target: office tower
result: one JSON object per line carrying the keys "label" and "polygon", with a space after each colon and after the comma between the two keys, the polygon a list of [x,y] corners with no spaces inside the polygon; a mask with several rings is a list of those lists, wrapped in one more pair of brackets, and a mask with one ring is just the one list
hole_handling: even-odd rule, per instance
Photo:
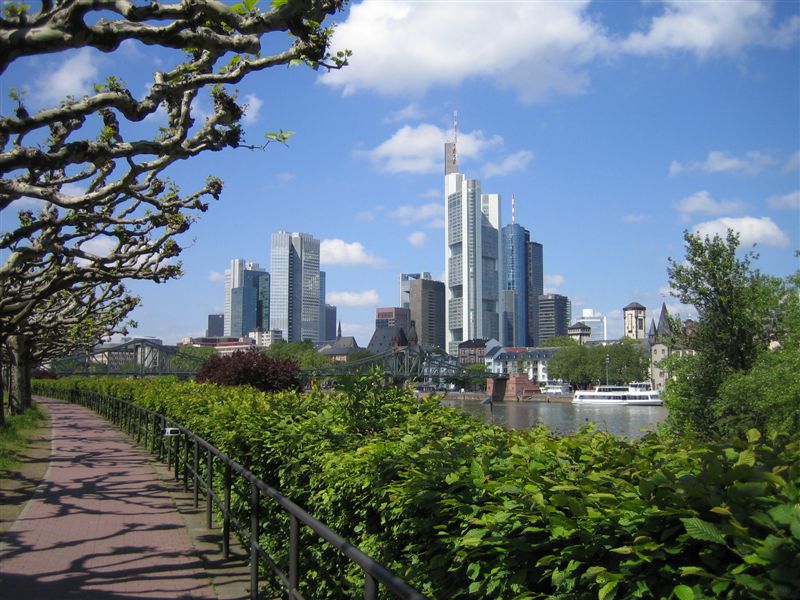
{"label": "office tower", "polygon": [[282,330],[285,340],[290,342],[306,340],[319,341],[322,333],[320,329],[320,242],[308,233],[290,233],[282,231],[272,234],[271,241],[270,329]]}
{"label": "office tower", "polygon": [[401,327],[407,335],[410,327],[410,309],[399,307],[388,307],[384,308],[377,308],[375,324],[376,329],[395,327]]}
{"label": "office tower", "polygon": [[443,282],[423,278],[410,281],[410,320],[414,322],[419,344],[426,347],[436,347],[444,349],[445,345],[445,286]]}
{"label": "office tower", "polygon": [[538,300],[539,308],[539,321],[540,345],[547,345],[548,340],[557,336],[567,336],[571,310],[569,299],[565,296],[558,294],[547,294],[539,296]]}
{"label": "office tower", "polygon": [[646,307],[636,302],[632,302],[623,308],[624,328],[625,337],[636,339],[643,339],[646,334],[645,328],[646,314]]}
{"label": "office tower", "polygon": [[544,294],[543,279],[543,244],[531,241],[526,244],[527,252],[526,262],[527,272],[527,314],[528,336],[526,345],[536,347],[541,345],[542,341],[539,326],[539,297]]}
{"label": "office tower", "polygon": [[530,242],[530,234],[528,230],[517,224],[513,223],[502,228],[503,266],[502,282],[503,298],[503,329],[500,340],[504,346],[526,347],[528,343],[528,246]]}
{"label": "office tower", "polygon": [[607,339],[607,324],[606,317],[590,308],[588,309],[582,309],[582,313],[579,320],[591,328],[591,333],[588,341],[602,341]]}
{"label": "office tower", "polygon": [[399,306],[403,308],[410,308],[410,291],[412,282],[418,280],[432,280],[430,272],[423,272],[421,273],[404,273],[400,275],[400,302]]}
{"label": "office tower", "polygon": [[224,314],[209,314],[206,333],[206,337],[222,337],[224,334]]}
{"label": "office tower", "polygon": [[337,307],[326,303],[325,308],[326,317],[325,318],[325,326],[324,341],[335,340],[337,337],[336,331],[337,311]]}
{"label": "office tower", "polygon": [[327,328],[326,315],[326,306],[325,302],[326,298],[326,273],[320,270],[320,294],[319,298],[320,302],[319,309],[319,341],[321,342],[330,339],[326,337]]}
{"label": "office tower", "polygon": [[257,263],[240,258],[231,260],[230,268],[225,270],[224,277],[225,292],[224,305],[224,336],[231,336],[231,291],[235,288],[243,286],[243,276],[245,270],[265,272]]}
{"label": "office tower", "polygon": [[500,297],[499,281],[502,268],[502,257],[500,247],[500,196],[496,194],[482,194],[479,181],[466,178],[458,169],[454,144],[445,144],[445,192],[446,350],[450,355],[457,355],[459,343],[469,339],[488,338],[500,339],[499,311]]}
{"label": "office tower", "polygon": [[259,329],[267,329],[269,324],[269,310],[270,274],[264,271],[244,269],[239,279],[240,285],[231,289],[231,313],[230,336],[235,337],[247,337],[250,332]]}

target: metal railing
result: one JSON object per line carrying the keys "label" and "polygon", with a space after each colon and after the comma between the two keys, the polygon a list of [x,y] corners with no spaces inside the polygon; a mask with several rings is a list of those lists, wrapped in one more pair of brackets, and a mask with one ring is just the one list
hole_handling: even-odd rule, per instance
{"label": "metal railing", "polygon": [[[198,509],[201,493],[205,495],[206,528],[211,529],[214,505],[222,514],[222,548],[225,559],[231,556],[230,540],[232,531],[236,531],[249,548],[250,576],[250,599],[257,600],[259,587],[259,565],[267,566],[290,600],[305,600],[300,591],[301,525],[305,527],[361,569],[364,575],[364,600],[377,600],[380,584],[398,598],[410,600],[426,600],[425,596],[339,535],[212,445],[170,418],[129,401],[91,391],[62,389],[37,382],[35,394],[60,399],[88,407],[117,425],[161,460],[166,460],[167,468],[174,471],[174,480],[183,482],[184,491],[189,492],[191,482],[194,505]],[[263,497],[269,498],[288,515],[288,569],[282,569],[261,544],[259,538],[262,527],[259,511]],[[249,524],[245,525],[236,518],[231,509],[235,476],[244,481],[249,489]],[[214,489],[215,480],[222,482],[222,490]]]}

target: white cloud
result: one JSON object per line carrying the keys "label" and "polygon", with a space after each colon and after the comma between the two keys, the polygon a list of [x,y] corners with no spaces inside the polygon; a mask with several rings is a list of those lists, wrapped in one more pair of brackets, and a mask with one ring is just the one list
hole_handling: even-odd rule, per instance
{"label": "white cloud", "polygon": [[741,246],[746,247],[756,244],[761,244],[765,246],[784,247],[789,244],[789,237],[768,217],[742,217],[740,218],[722,218],[712,221],[701,223],[694,227],[694,232],[704,236],[712,237],[716,234],[724,238],[729,228],[739,234]]}
{"label": "white cloud", "polygon": [[788,193],[788,194],[772,196],[767,201],[768,207],[775,209],[783,209],[800,210],[800,190]]}
{"label": "white cloud", "polygon": [[514,172],[523,171],[534,157],[533,152],[526,150],[522,150],[506,157],[499,163],[490,162],[485,165],[482,170],[484,177],[489,178],[495,176],[502,176]]}
{"label": "white cloud", "polygon": [[214,271],[211,271],[208,276],[208,280],[212,282],[219,282],[224,281],[225,278],[223,273],[218,272]]}
{"label": "white cloud", "polygon": [[[444,151],[444,143],[453,139],[453,130],[446,131],[434,125],[425,123],[415,126],[405,125],[388,139],[372,150],[356,153],[365,155],[381,172],[398,173],[432,173],[443,172]],[[458,132],[458,159],[475,159],[488,149],[502,146],[504,140],[499,136],[488,136],[478,129],[470,133]]]}
{"label": "white cloud", "polygon": [[278,181],[282,183],[288,183],[292,181],[296,180],[297,176],[294,172],[282,172],[277,175]]}
{"label": "white cloud", "polygon": [[383,259],[369,254],[360,242],[355,242],[349,243],[339,239],[328,239],[322,241],[320,245],[320,263],[323,265],[343,265],[347,266],[358,265],[366,265],[376,267],[384,266],[387,262]]}
{"label": "white cloud", "polygon": [[749,45],[785,46],[792,43],[791,37],[798,31],[798,21],[796,17],[777,27],[772,25],[773,9],[769,2],[688,2],[677,0],[664,1],[664,12],[650,20],[646,31],[632,33],[621,45],[621,50],[634,54],[657,54],[676,51],[693,53],[701,59],[718,55],[735,55]]}
{"label": "white cloud", "polygon": [[648,216],[643,214],[629,214],[631,215],[626,215],[622,217],[623,222],[630,224],[640,223],[648,219]]}
{"label": "white cloud", "polygon": [[58,104],[67,96],[74,96],[79,98],[91,91],[90,86],[97,79],[99,55],[88,48],[83,48],[73,53],[69,53],[69,57],[56,69],[40,79],[37,83],[37,90],[36,95],[37,99],[46,104]]}
{"label": "white cloud", "polygon": [[412,102],[401,109],[388,115],[384,120],[384,122],[391,123],[402,121],[413,121],[422,119],[425,116],[423,111],[416,102]]}
{"label": "white cloud", "polygon": [[444,206],[440,203],[430,203],[419,206],[404,205],[391,212],[390,216],[401,225],[409,225],[418,223],[422,223],[431,228],[444,228]]}
{"label": "white cloud", "polygon": [[246,124],[252,124],[258,121],[260,110],[263,104],[262,100],[254,94],[247,94],[244,98],[244,103],[246,107],[244,116],[241,121]]}
{"label": "white cloud", "polygon": [[712,215],[721,215],[727,213],[739,211],[744,208],[744,204],[738,201],[715,201],[707,191],[699,191],[674,203],[673,207],[677,210],[685,215],[693,213],[700,213]]}
{"label": "white cloud", "polygon": [[798,151],[793,154],[789,158],[783,168],[783,172],[789,172],[796,171],[800,170],[800,151]]}
{"label": "white cloud", "polygon": [[427,240],[427,234],[422,231],[415,231],[410,234],[407,239],[411,245],[417,248],[424,246]]}
{"label": "white cloud", "polygon": [[360,292],[337,291],[327,292],[326,297],[327,302],[337,306],[353,306],[357,307],[372,306],[376,306],[379,301],[379,297],[377,291],[373,289]]}
{"label": "white cloud", "polygon": [[419,196],[425,198],[433,198],[440,199],[443,195],[443,190],[439,188],[429,188]]}
{"label": "white cloud", "polygon": [[[514,89],[523,101],[536,101],[555,93],[580,93],[588,84],[588,76],[583,67],[599,54],[611,48],[600,26],[587,14],[588,0],[572,2],[503,2],[500,9],[497,2],[366,2],[352,6],[347,20],[338,26],[333,38],[333,50],[352,49],[353,55],[347,68],[322,74],[322,82],[340,88],[345,95],[369,88],[387,94],[417,95],[435,86],[456,86],[470,79],[490,81],[499,87]],[[403,48],[402,58],[398,58],[397,48]]]}
{"label": "white cloud", "polygon": [[704,161],[694,161],[683,164],[677,161],[672,161],[669,170],[669,174],[674,176],[683,172],[691,172],[700,171],[708,173],[730,173],[750,175],[758,174],[765,168],[775,162],[774,158],[757,151],[749,151],[742,157],[733,156],[725,152],[716,150],[710,152]]}

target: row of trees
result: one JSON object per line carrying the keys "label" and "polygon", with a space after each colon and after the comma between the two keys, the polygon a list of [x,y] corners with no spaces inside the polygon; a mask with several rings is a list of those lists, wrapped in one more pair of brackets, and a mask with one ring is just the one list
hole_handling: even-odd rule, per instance
{"label": "row of trees", "polygon": [[583,389],[605,383],[620,384],[649,379],[649,355],[642,345],[630,339],[624,339],[619,343],[602,346],[585,346],[567,338],[559,351],[554,354],[548,364],[548,374],[550,378],[569,382],[578,388]]}
{"label": "row of trees", "polygon": [[[127,316],[139,301],[122,284],[131,279],[163,282],[181,275],[179,237],[222,191],[222,180],[210,176],[199,189],[185,194],[166,174],[171,166],[204,153],[233,148],[263,148],[271,142],[287,140],[286,132],[269,133],[261,144],[246,144],[241,122],[245,110],[232,87],[250,74],[281,65],[305,64],[313,68],[339,68],[347,62],[346,51],[331,57],[327,52],[332,29],[322,24],[327,16],[341,9],[347,0],[274,0],[264,11],[257,7],[258,0],[247,0],[231,5],[213,0],[135,3],[113,0],[44,0],[35,12],[24,2],[5,2],[0,23],[0,76],[14,63],[40,55],[87,47],[102,52],[112,52],[130,40],[175,55],[162,63],[176,65],[168,70],[155,72],[147,92],[138,98],[119,77],[111,76],[83,97],[67,97],[57,106],[38,106],[27,101],[25,91],[11,88],[10,112],[0,115],[0,210],[4,223],[17,223],[0,235],[0,356],[7,351],[15,366],[15,410],[23,410],[30,401],[29,373],[32,365],[92,344],[113,333],[125,330]],[[202,94],[208,96],[214,108],[202,123],[195,120],[195,103]],[[145,118],[163,113],[165,122],[156,136]],[[272,52],[263,52],[267,35]]]}

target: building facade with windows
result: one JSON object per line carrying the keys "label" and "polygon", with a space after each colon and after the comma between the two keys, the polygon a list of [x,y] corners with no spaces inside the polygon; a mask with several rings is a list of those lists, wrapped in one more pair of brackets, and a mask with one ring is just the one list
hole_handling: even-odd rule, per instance
{"label": "building facade with windows", "polygon": [[400,276],[400,302],[399,306],[403,308],[411,308],[411,286],[414,281],[425,280],[432,280],[430,272],[422,272],[420,273],[402,273]]}
{"label": "building facade with windows", "polygon": [[232,308],[231,301],[232,290],[244,286],[244,271],[267,272],[256,263],[239,258],[231,260],[230,267],[225,270],[224,277],[225,294],[224,301],[223,336],[229,336],[233,335],[237,337],[242,334],[232,334]]}
{"label": "building facade with windows", "polygon": [[501,206],[499,194],[482,194],[480,181],[468,178],[458,170],[454,143],[446,143],[445,148],[445,290],[446,352],[458,356],[460,342],[480,338],[500,338],[500,275],[502,271],[502,261],[500,227]]}
{"label": "building facade with windows", "polygon": [[571,317],[570,303],[568,297],[558,294],[545,294],[538,297],[539,311],[539,324],[541,341],[541,345],[546,345],[551,338],[559,336],[567,336]]}
{"label": "building facade with windows", "polygon": [[525,347],[528,343],[528,306],[529,302],[528,289],[528,246],[530,242],[530,232],[520,225],[513,223],[502,228],[502,241],[503,259],[502,286],[503,294],[501,343],[506,346]]}
{"label": "building facade with windows", "polygon": [[269,328],[282,331],[285,340],[290,342],[308,340],[318,343],[323,332],[320,329],[321,300],[320,261],[320,242],[308,233],[291,233],[282,231],[272,234],[271,242],[271,255],[270,324]]}
{"label": "building facade with windows", "polygon": [[445,287],[443,282],[423,278],[410,281],[410,319],[415,325],[419,345],[431,348],[436,347],[445,349]]}

